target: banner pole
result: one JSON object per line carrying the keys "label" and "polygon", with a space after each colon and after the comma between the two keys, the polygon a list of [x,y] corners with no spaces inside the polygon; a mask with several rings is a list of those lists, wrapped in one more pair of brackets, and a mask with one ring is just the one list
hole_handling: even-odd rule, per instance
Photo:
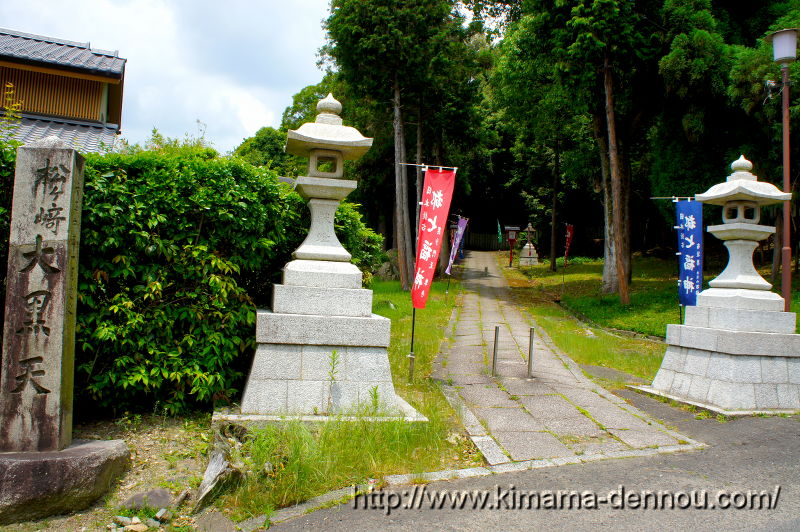
{"label": "banner pole", "polygon": [[410,352],[408,356],[409,360],[409,370],[408,381],[410,385],[413,381],[414,372],[415,366],[414,341],[415,337],[415,328],[416,308],[412,308],[412,320],[411,339]]}

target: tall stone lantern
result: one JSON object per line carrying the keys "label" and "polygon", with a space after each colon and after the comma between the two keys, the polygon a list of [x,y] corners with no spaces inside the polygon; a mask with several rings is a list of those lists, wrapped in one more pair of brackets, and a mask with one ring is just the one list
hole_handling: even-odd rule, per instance
{"label": "tall stone lantern", "polygon": [[753,253],[759,242],[775,232],[775,227],[760,225],[760,207],[789,199],[792,194],[782,192],[772,184],[759,181],[751,172],[753,165],[742,156],[731,165],[733,171],[727,180],[696,196],[696,201],[723,206],[723,224],[708,227],[708,231],[725,243],[729,253],[729,261],[723,272],[709,283],[710,288],[699,293],[696,306],[687,306],[684,325],[668,325],[666,342],[668,347],[660,368],[651,386],[639,387],[646,391],[728,414],[750,414],[756,412],[792,412],[800,409],[800,335],[795,334],[796,314],[784,311],[784,298],[770,290],[772,286],[758,274],[753,264]]}
{"label": "tall stone lantern", "polygon": [[272,309],[257,311],[256,336],[257,348],[239,413],[216,413],[214,419],[256,420],[273,419],[287,415],[313,419],[335,414],[352,412],[361,404],[381,404],[381,415],[418,420],[426,419],[395,393],[387,352],[390,336],[390,320],[372,313],[372,291],[362,288],[362,271],[350,262],[351,254],[341,245],[334,231],[334,216],[341,201],[358,186],[356,181],[343,179],[343,161],[361,158],[371,146],[372,139],[363,137],[356,129],[343,125],[340,115],[342,105],[330,94],[318,103],[316,121],[289,131],[286,149],[288,153],[309,158],[308,175],[296,178],[296,190],[308,201],[311,217],[309,233],[284,269],[282,283],[274,286]]}

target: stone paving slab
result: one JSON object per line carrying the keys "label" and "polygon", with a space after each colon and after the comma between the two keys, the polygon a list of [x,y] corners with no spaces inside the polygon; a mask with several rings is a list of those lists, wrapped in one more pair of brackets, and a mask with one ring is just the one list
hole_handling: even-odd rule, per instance
{"label": "stone paving slab", "polygon": [[492,433],[498,442],[511,456],[513,460],[524,460],[546,458],[553,458],[573,455],[574,453],[553,435],[547,432],[500,431]]}
{"label": "stone paving slab", "polygon": [[520,407],[513,407],[511,408],[479,408],[475,409],[475,414],[482,420],[484,425],[488,427],[489,431],[493,433],[497,431],[544,431],[546,426],[531,419],[531,416]]}
{"label": "stone paving slab", "polygon": [[[460,318],[455,310],[451,321],[452,343],[446,342],[434,375],[442,381],[449,401],[459,411],[473,441],[494,470],[516,470],[520,467],[545,467],[617,457],[702,448],[702,444],[669,430],[587,378],[577,364],[559,350],[531,318],[510,301],[510,292],[492,253],[469,252],[465,264]],[[533,379],[527,379],[527,361],[531,326],[536,328],[533,359]],[[496,324],[500,326],[497,356],[497,376],[490,376]]]}

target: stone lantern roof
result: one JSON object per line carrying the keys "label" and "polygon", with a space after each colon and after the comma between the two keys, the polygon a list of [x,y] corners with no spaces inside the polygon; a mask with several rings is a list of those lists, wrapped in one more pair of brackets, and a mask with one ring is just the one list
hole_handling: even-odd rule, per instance
{"label": "stone lantern roof", "polygon": [[771,204],[791,199],[791,193],[781,192],[775,185],[765,182],[759,182],[756,176],[749,171],[753,169],[753,164],[742,156],[731,164],[733,172],[726,181],[713,186],[704,193],[695,195],[695,200],[714,205],[723,205],[732,201],[747,201],[754,202],[760,206]]}
{"label": "stone lantern roof", "polygon": [[349,126],[344,126],[340,116],[342,105],[330,94],[316,105],[318,113],[315,122],[304,123],[296,130],[288,130],[286,152],[293,155],[309,157],[312,150],[319,149],[340,152],[345,160],[354,160],[363,156],[372,145],[373,139],[364,137],[357,129]]}

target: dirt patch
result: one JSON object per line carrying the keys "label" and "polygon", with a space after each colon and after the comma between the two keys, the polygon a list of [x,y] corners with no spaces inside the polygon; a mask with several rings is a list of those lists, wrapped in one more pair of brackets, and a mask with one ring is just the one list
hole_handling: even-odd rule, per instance
{"label": "dirt patch", "polygon": [[[169,490],[174,498],[188,488],[194,494],[201,481],[206,465],[206,456],[210,434],[210,414],[185,418],[170,418],[153,415],[129,415],[116,420],[94,422],[75,425],[73,432],[73,439],[120,439],[125,441],[131,451],[131,467],[110,492],[91,507],[71,515],[52,517],[38,521],[0,527],[4,531],[82,531],[106,530],[114,516],[122,513],[120,507],[132,495],[153,489],[162,488]],[[189,515],[192,500],[174,512],[175,518],[161,530],[194,530],[194,518]]]}

